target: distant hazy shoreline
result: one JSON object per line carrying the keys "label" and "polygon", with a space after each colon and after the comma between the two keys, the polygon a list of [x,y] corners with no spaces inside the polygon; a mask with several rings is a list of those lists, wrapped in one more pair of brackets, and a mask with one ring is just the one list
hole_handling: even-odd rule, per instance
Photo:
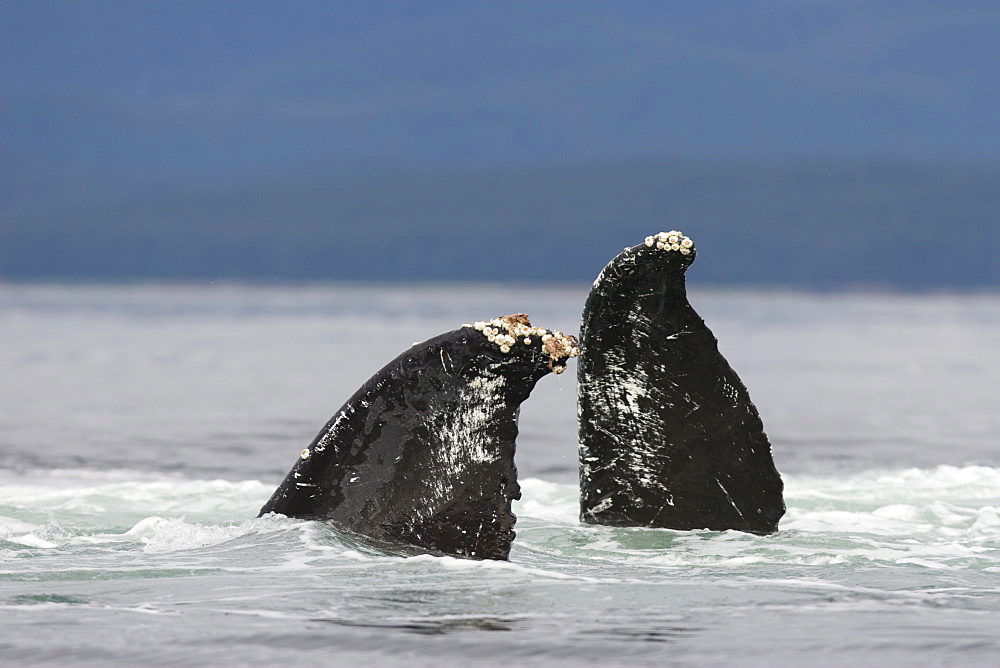
{"label": "distant hazy shoreline", "polygon": [[101,175],[85,190],[60,182],[27,184],[0,209],[0,280],[171,281],[409,281],[564,282],[590,281],[615,253],[660,229],[679,228],[696,240],[701,255],[689,274],[692,283],[919,290],[942,288],[976,289],[1000,286],[1000,266],[994,261],[1000,245],[1000,166],[877,161],[723,163],[666,161],[513,170],[381,170],[239,184],[176,185],[140,181],[130,188],[100,187]]}

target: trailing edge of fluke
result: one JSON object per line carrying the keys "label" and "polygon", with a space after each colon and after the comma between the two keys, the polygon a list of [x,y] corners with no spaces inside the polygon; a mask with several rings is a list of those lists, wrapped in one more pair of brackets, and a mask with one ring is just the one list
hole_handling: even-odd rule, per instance
{"label": "trailing edge of fluke", "polygon": [[686,299],[685,272],[697,256],[694,242],[677,230],[646,237],[645,242],[623,251],[606,266],[596,280],[583,310],[578,378],[581,520],[588,523],[680,529],[737,530],[761,534],[774,532],[784,511],[783,484],[773,462],[771,448],[760,418],[744,385],[719,351],[716,338]]}

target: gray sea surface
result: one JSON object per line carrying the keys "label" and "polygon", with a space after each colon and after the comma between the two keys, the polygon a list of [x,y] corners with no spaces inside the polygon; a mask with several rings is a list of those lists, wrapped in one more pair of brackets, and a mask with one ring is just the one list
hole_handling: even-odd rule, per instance
{"label": "gray sea surface", "polygon": [[330,415],[374,372],[412,344],[474,320],[527,311],[538,325],[575,333],[587,288],[446,284],[427,286],[104,286],[0,285],[0,659],[6,665],[253,665],[291,664],[404,666],[445,665],[997,665],[1000,649],[1000,296],[993,294],[822,294],[770,291],[691,290],[691,301],[719,338],[721,350],[744,380],[763,418],[786,489],[787,512],[776,535],[587,526],[578,523],[574,362],[568,374],[544,377],[522,408],[517,460],[523,491],[510,563],[396,555],[357,542],[328,525],[256,513]]}

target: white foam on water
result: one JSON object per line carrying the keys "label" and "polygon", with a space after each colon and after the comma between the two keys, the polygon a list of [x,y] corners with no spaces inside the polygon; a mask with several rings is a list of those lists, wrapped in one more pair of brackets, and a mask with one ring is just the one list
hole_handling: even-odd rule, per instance
{"label": "white foam on water", "polygon": [[536,478],[529,478],[520,481],[522,496],[520,500],[513,502],[512,509],[519,519],[523,517],[529,517],[540,520],[548,520],[558,523],[576,523],[579,510],[579,500],[575,486],[549,482]]}
{"label": "white foam on water", "polygon": [[994,567],[1000,556],[1000,469],[980,466],[959,467],[942,466],[926,470],[876,471],[834,478],[786,476],[786,501],[788,510],[776,535],[757,536],[736,532],[686,532],[657,529],[598,527],[578,524],[576,487],[529,479],[522,482],[523,498],[514,508],[519,517],[518,540],[533,555],[564,556],[591,563],[603,562],[655,569],[702,567],[740,570],[755,565],[769,567],[777,564],[822,566],[857,565],[871,563],[905,565],[944,570],[983,570]]}
{"label": "white foam on water", "polygon": [[77,549],[133,550],[145,554],[169,554],[217,546],[243,539],[268,542],[265,535],[294,529],[298,553],[286,552],[269,566],[275,569],[296,570],[339,565],[374,568],[387,563],[421,565],[456,571],[501,571],[547,578],[629,578],[623,569],[644,569],[649,578],[691,568],[742,571],[785,565],[849,568],[864,564],[889,564],[925,569],[990,571],[1000,566],[1000,469],[978,466],[867,472],[843,477],[786,476],[787,512],[776,535],[758,536],[741,533],[591,526],[579,523],[577,486],[529,478],[521,481],[522,499],[514,504],[518,532],[510,562],[483,562],[432,556],[402,556],[384,553],[328,525],[273,516],[253,518],[272,486],[256,481],[192,480],[181,477],[90,471],[25,473],[0,472],[0,560],[25,549],[48,554]]}
{"label": "white foam on water", "polygon": [[424,554],[405,558],[406,562],[412,564],[431,564],[435,566],[458,571],[499,571],[559,580],[574,580],[588,582],[598,582],[596,578],[584,577],[542,568],[532,567],[509,561],[483,560],[473,560],[444,556],[428,555]]}
{"label": "white foam on water", "polygon": [[919,501],[931,501],[941,499],[981,499],[986,500],[1000,498],[1000,468],[981,466],[970,466],[960,467],[944,465],[929,469],[910,468],[897,471],[871,471],[841,477],[785,476],[785,500],[806,502],[823,501],[840,501],[853,504],[874,503],[901,503]]}
{"label": "white foam on water", "polygon": [[141,544],[144,552],[168,552],[201,548],[224,543],[246,536],[257,535],[286,530],[291,522],[286,518],[272,515],[253,519],[235,525],[210,525],[191,523],[182,518],[165,518],[156,516],[145,518],[123,534]]}
{"label": "white foam on water", "polygon": [[235,482],[220,480],[191,480],[176,476],[167,476],[137,472],[112,471],[107,473],[90,471],[41,471],[18,475],[11,472],[0,472],[0,507],[20,507],[38,511],[59,511],[100,513],[155,508],[160,512],[208,513],[229,511],[235,504],[242,502],[261,506],[273,487],[254,480]]}

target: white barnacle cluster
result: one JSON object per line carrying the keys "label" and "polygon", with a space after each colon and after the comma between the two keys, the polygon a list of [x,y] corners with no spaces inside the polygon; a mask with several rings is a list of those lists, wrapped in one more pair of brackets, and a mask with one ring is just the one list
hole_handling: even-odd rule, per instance
{"label": "white barnacle cluster", "polygon": [[565,366],[554,366],[560,359],[579,356],[579,350],[577,337],[539,327],[532,327],[527,315],[519,313],[498,318],[488,321],[478,321],[473,324],[464,326],[471,327],[482,333],[490,343],[497,345],[502,353],[509,353],[517,345],[531,346],[538,345],[550,357],[549,368],[558,374],[565,370]]}
{"label": "white barnacle cluster", "polygon": [[660,232],[655,235],[646,237],[644,243],[646,247],[654,247],[660,250],[673,251],[677,251],[684,255],[690,254],[694,248],[694,244],[692,240],[679,231],[674,230],[667,232]]}

